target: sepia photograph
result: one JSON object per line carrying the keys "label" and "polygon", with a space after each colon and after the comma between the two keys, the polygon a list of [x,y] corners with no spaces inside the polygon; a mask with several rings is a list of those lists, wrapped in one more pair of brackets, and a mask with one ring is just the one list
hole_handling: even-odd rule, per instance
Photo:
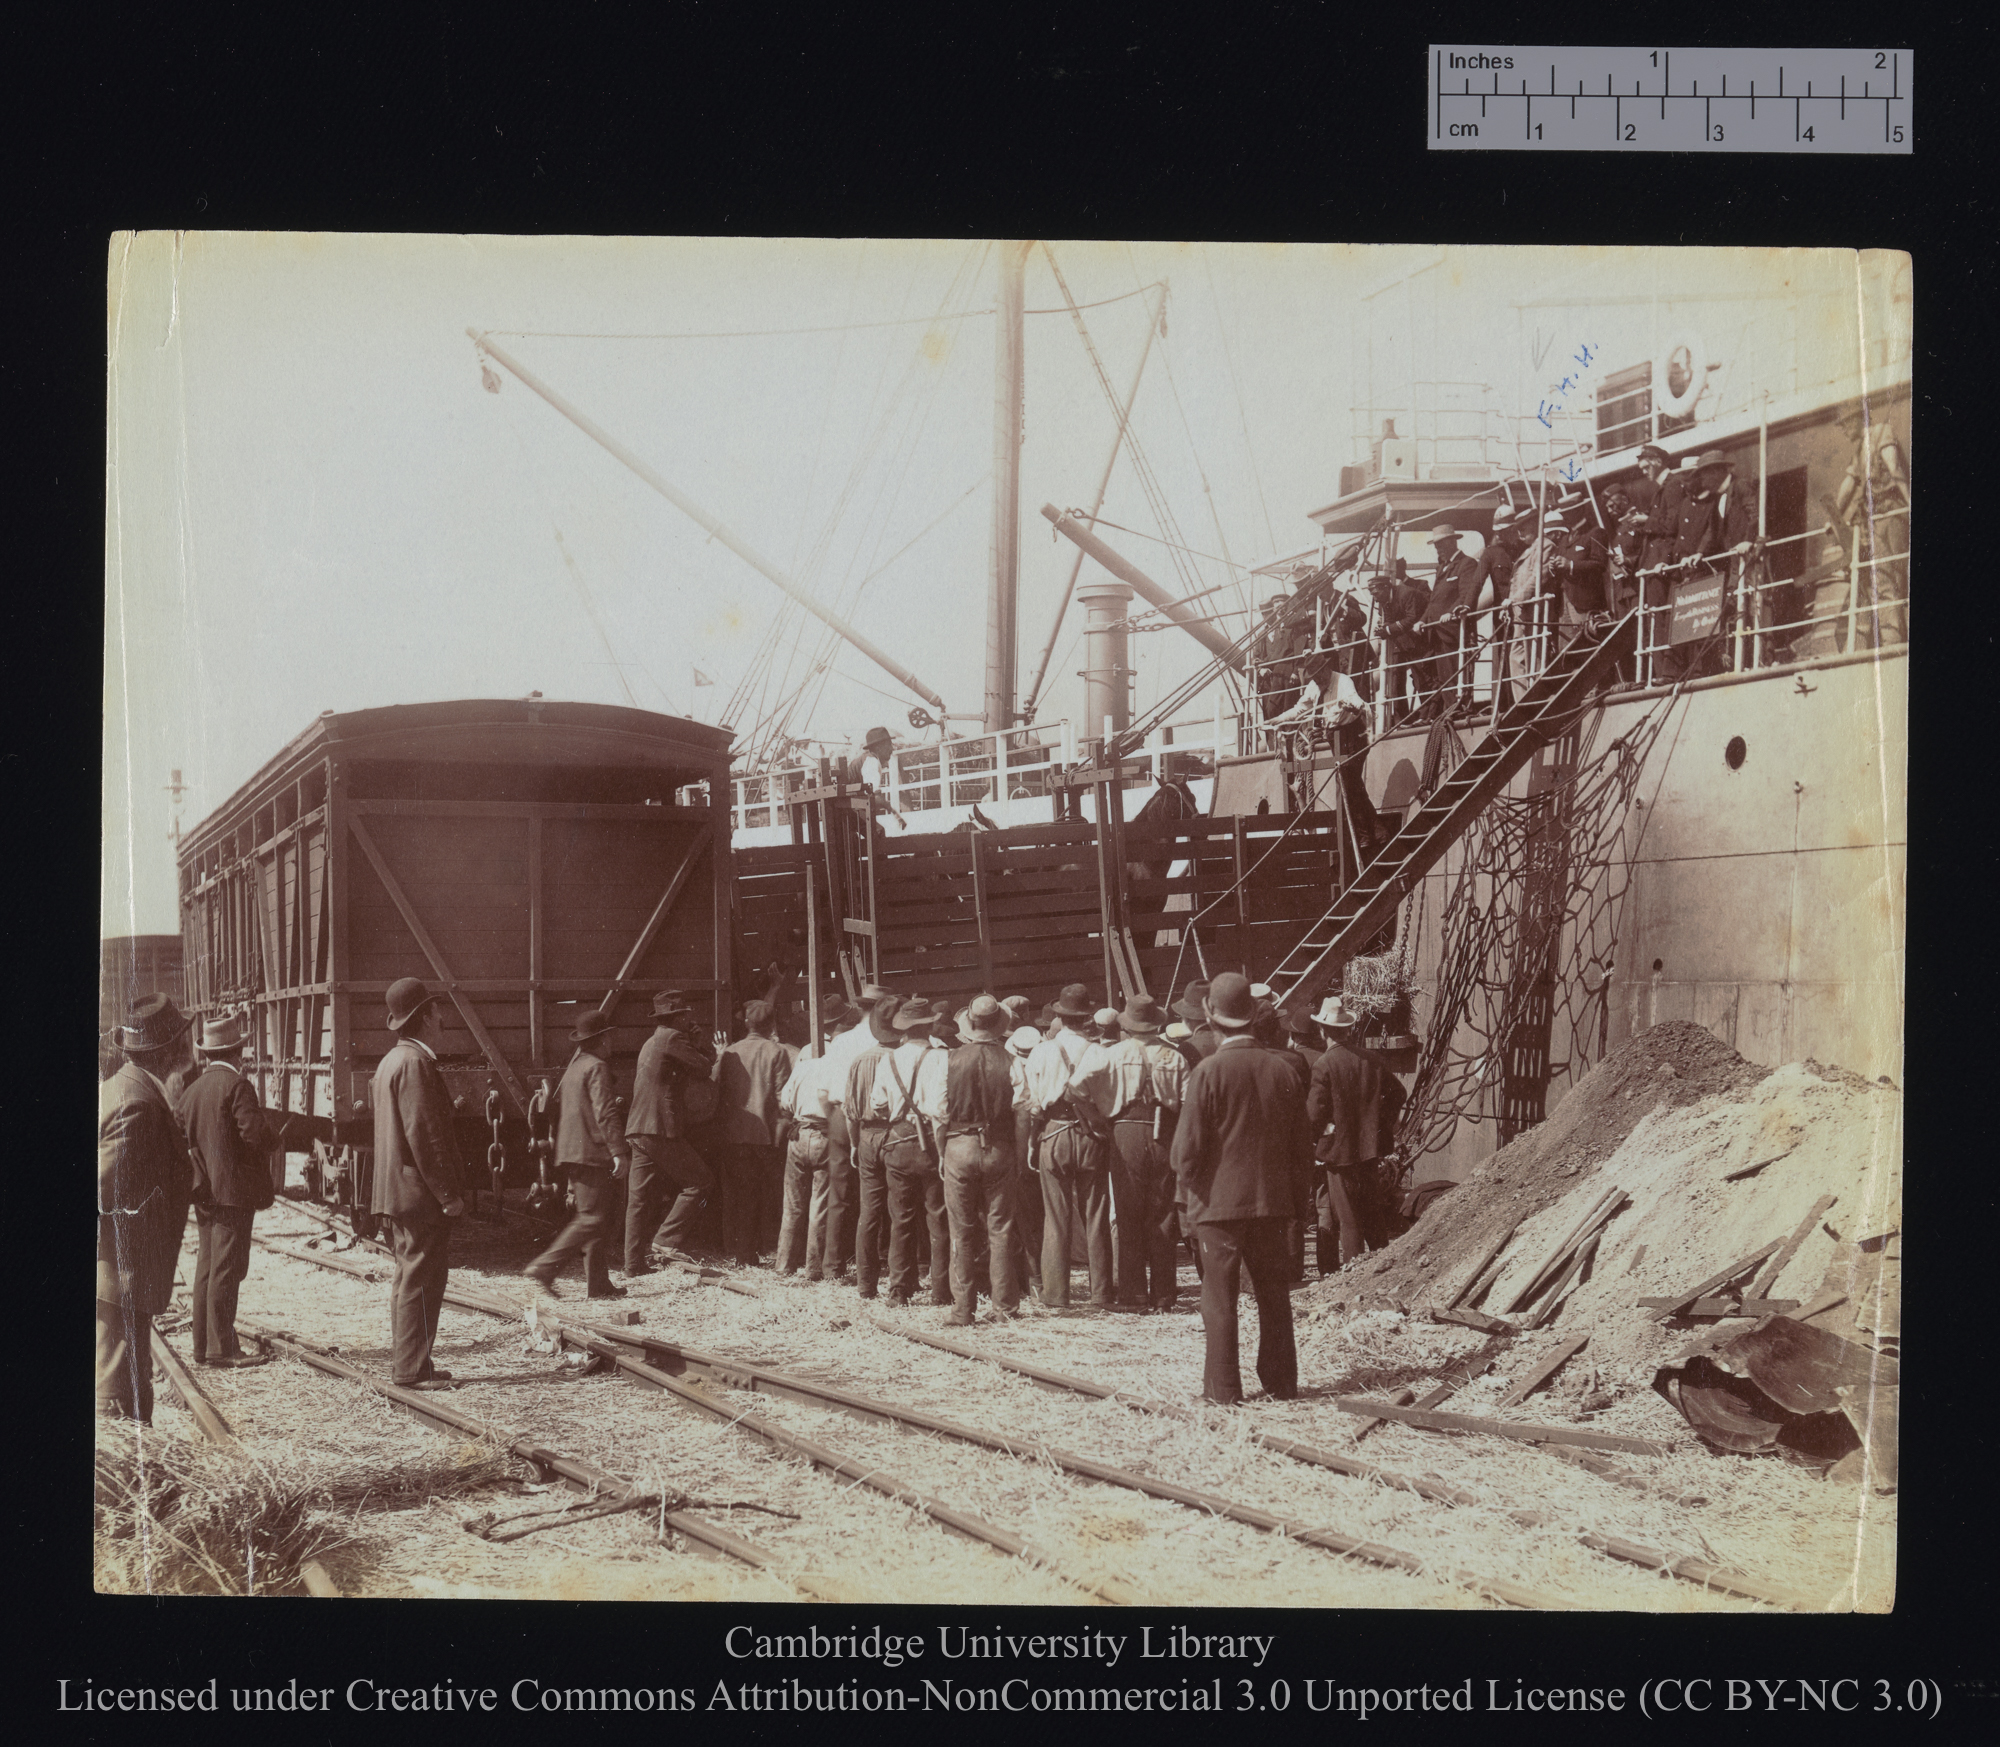
{"label": "sepia photograph", "polygon": [[1891,249],[499,235],[121,231],[108,250],[93,1584],[99,1594],[1170,1608],[1289,1608],[1887,1614],[1897,1603],[1913,264]]}

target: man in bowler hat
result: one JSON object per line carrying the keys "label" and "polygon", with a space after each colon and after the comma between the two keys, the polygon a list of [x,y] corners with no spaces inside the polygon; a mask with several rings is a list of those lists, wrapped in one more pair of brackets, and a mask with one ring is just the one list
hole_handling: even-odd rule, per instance
{"label": "man in bowler hat", "polygon": [[631,1145],[631,1168],[625,1248],[625,1273],[630,1277],[653,1273],[652,1246],[655,1234],[668,1251],[684,1251],[693,1221],[716,1186],[713,1169],[687,1139],[691,1126],[686,1100],[689,1081],[711,1079],[713,1056],[695,1028],[695,1014],[683,994],[663,990],[651,1004],[656,1027],[639,1052],[625,1134]]}
{"label": "man in bowler hat", "polygon": [[453,1122],[453,1102],[437,1060],[444,1029],[436,997],[418,978],[406,977],[392,984],[386,995],[388,1027],[399,1036],[376,1069],[371,1088],[374,1111],[375,1157],[370,1209],[390,1222],[396,1267],[392,1296],[393,1381],[402,1386],[429,1389],[450,1383],[452,1374],[434,1365],[431,1357],[449,1271],[450,1222],[463,1212],[462,1190],[467,1174]]}
{"label": "man in bowler hat", "polygon": [[192,1340],[197,1363],[218,1368],[263,1363],[263,1355],[244,1355],[234,1324],[240,1285],[249,1270],[255,1213],[274,1204],[275,1188],[269,1160],[278,1138],[259,1100],[237,1065],[248,1037],[242,1019],[234,1015],[204,1020],[196,1047],[203,1067],[179,1098],[178,1114],[189,1141],[194,1176],[193,1193],[200,1248],[192,1286]]}
{"label": "man in bowler hat", "polygon": [[136,1001],[117,1034],[126,1061],[100,1088],[95,1379],[99,1413],[152,1423],[151,1317],[168,1308],[193,1185],[192,1161],[164,1082],[187,1063],[187,1020],[165,995],[153,994]]}
{"label": "man in bowler hat", "polygon": [[1217,1051],[1189,1074],[1172,1152],[1173,1166],[1200,1249],[1206,1357],[1203,1395],[1212,1402],[1230,1406],[1242,1400],[1237,1314],[1240,1274],[1247,1267],[1260,1318],[1257,1373],[1272,1397],[1286,1400],[1297,1394],[1297,1360],[1292,1321],[1286,1222],[1310,1215],[1310,1149],[1298,1080],[1280,1052],[1258,1046],[1253,1034],[1257,1005],[1246,978],[1224,971],[1211,984],[1207,1010],[1224,1038]]}
{"label": "man in bowler hat", "polygon": [[555,1162],[567,1171],[575,1215],[551,1245],[523,1271],[540,1293],[555,1296],[555,1277],[574,1255],[583,1253],[587,1295],[593,1298],[625,1297],[625,1289],[612,1284],[609,1272],[615,1198],[624,1195],[631,1148],[623,1129],[609,1057],[614,1027],[606,1013],[595,1011],[584,1014],[569,1035],[575,1049],[559,1087]]}

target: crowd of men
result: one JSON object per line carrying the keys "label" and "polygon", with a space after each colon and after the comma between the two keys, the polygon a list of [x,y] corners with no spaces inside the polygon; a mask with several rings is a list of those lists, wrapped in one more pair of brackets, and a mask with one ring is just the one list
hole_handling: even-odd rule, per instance
{"label": "crowd of men", "polygon": [[[982,993],[960,1009],[870,984],[857,1004],[830,997],[816,1039],[801,1051],[779,1041],[772,1003],[749,1002],[742,1039],[717,1047],[681,994],[657,995],[627,1100],[616,1085],[610,1020],[597,1011],[579,1018],[555,1104],[555,1160],[568,1180],[569,1222],[524,1271],[532,1292],[553,1295],[574,1261],[590,1298],[624,1297],[626,1281],[693,1259],[706,1206],[718,1204],[720,1252],[737,1263],[854,1287],[862,1299],[949,1306],[949,1325],[1018,1314],[1025,1298],[1070,1314],[1174,1309],[1182,1244],[1193,1253],[1207,1343],[1203,1394],[1221,1404],[1242,1400],[1236,1304],[1245,1276],[1259,1309],[1258,1378],[1275,1398],[1298,1389],[1289,1289],[1304,1278],[1306,1229],[1318,1224],[1318,1268],[1326,1273],[1388,1238],[1399,1082],[1357,1042],[1355,1016],[1337,997],[1288,1023],[1262,987],[1230,972],[1189,987],[1170,1012],[1146,996],[1103,1008],[1077,983],[1044,1007]],[[150,1319],[168,1308],[190,1206],[198,1222],[192,1339],[199,1364],[250,1365],[234,1326],[255,1213],[273,1203],[283,1167],[277,1132],[239,1068],[246,1038],[236,1019],[205,1020],[199,1037],[164,995],[138,1002],[118,1034],[126,1061],[100,1090],[97,1395],[103,1413],[151,1419]],[[388,989],[386,1021],[396,1040],[375,1071],[371,1212],[388,1230],[396,1264],[391,1296],[394,1381],[421,1390],[453,1384],[432,1357],[455,1224],[473,1184],[439,1061],[446,1007],[418,978]]]}
{"label": "crowd of men", "polygon": [[[1600,491],[1580,481],[1543,493],[1507,490],[1477,559],[1464,551],[1465,532],[1445,521],[1427,536],[1437,562],[1430,582],[1410,574],[1402,558],[1367,581],[1372,614],[1354,594],[1337,594],[1319,626],[1286,611],[1289,596],[1264,602],[1265,625],[1254,648],[1262,714],[1274,726],[1316,706],[1328,713],[1374,697],[1384,683],[1389,718],[1447,716],[1471,704],[1473,658],[1490,636],[1494,684],[1505,692],[1538,672],[1559,629],[1606,615],[1617,619],[1643,599],[1645,626],[1625,635],[1618,680],[1646,680],[1665,684],[1722,670],[1733,629],[1762,634],[1764,662],[1790,659],[1806,630],[1814,584],[1845,579],[1853,555],[1844,539],[1792,580],[1777,580],[1747,560],[1758,551],[1755,482],[1740,482],[1727,455],[1716,448],[1675,457],[1650,442],[1637,452],[1638,475]],[[1890,426],[1869,423],[1858,405],[1839,420],[1857,454],[1828,509],[1831,529],[1858,528],[1863,565],[1857,647],[1899,642],[1906,638],[1908,471]],[[1713,627],[1674,642],[1669,623],[1677,585],[1713,575],[1724,577]],[[1835,603],[1833,640],[1845,648],[1845,601]]]}

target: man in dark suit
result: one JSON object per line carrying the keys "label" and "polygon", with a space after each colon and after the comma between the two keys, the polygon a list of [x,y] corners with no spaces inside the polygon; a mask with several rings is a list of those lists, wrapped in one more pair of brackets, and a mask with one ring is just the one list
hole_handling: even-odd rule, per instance
{"label": "man in dark suit", "polygon": [[1421,678],[1417,665],[1428,649],[1427,633],[1418,628],[1430,602],[1429,590],[1422,583],[1390,572],[1379,572],[1370,578],[1368,589],[1379,615],[1379,629],[1389,656],[1384,696],[1392,722],[1403,714],[1402,701],[1414,695]]}
{"label": "man in dark suit", "polygon": [[555,1162],[567,1171],[575,1216],[550,1246],[523,1271],[540,1293],[555,1297],[555,1277],[579,1251],[584,1259],[587,1295],[592,1298],[624,1298],[626,1289],[613,1285],[609,1273],[615,1199],[624,1195],[630,1150],[608,1058],[614,1029],[608,1015],[596,1010],[583,1015],[569,1035],[576,1048],[559,1087]]}
{"label": "man in dark suit", "polygon": [[1754,520],[1753,508],[1735,482],[1731,466],[1722,450],[1711,450],[1700,456],[1691,487],[1681,498],[1673,553],[1682,586],[1720,578],[1725,588],[1714,634],[1663,656],[1661,678],[1694,677],[1721,671],[1725,664],[1725,641],[1732,624],[1730,587],[1742,557],[1748,552]]}
{"label": "man in dark suit", "polygon": [[1436,576],[1419,627],[1425,633],[1431,655],[1427,684],[1437,714],[1444,714],[1457,707],[1470,675],[1470,649],[1474,640],[1469,629],[1461,640],[1461,629],[1477,607],[1482,586],[1478,563],[1460,550],[1461,536],[1450,524],[1440,523],[1427,538],[1436,551]]}
{"label": "man in dark suit", "polygon": [[1257,1373],[1272,1397],[1286,1400],[1297,1394],[1297,1358],[1292,1326],[1285,1228],[1309,1210],[1309,1143],[1298,1079],[1280,1052],[1260,1047],[1252,1034],[1256,1005],[1246,978],[1228,971],[1216,976],[1207,997],[1211,1022],[1226,1035],[1216,1052],[1189,1075],[1171,1159],[1200,1248],[1202,1263],[1202,1311],[1206,1340],[1204,1398],[1227,1406],[1243,1399],[1238,1350],[1237,1303],[1241,1271],[1247,1266],[1260,1320]]}
{"label": "man in dark suit", "polygon": [[198,1046],[203,1069],[178,1099],[178,1115],[190,1144],[199,1250],[192,1288],[193,1344],[196,1362],[217,1368],[261,1364],[265,1355],[244,1355],[234,1327],[239,1288],[249,1269],[255,1213],[272,1205],[276,1195],[268,1159],[279,1138],[256,1095],[237,1065],[248,1036],[241,1018],[230,1016],[204,1021]]}
{"label": "man in dark suit", "polygon": [[688,1081],[710,1081],[714,1059],[694,1027],[694,1015],[684,995],[664,990],[653,999],[654,1033],[640,1049],[625,1133],[631,1144],[631,1172],[625,1247],[625,1272],[629,1278],[656,1271],[650,1254],[656,1232],[666,1250],[684,1250],[693,1221],[715,1188],[715,1173],[686,1137],[692,1126],[686,1104]]}
{"label": "man in dark suit", "polygon": [[[1634,579],[1641,590],[1646,611],[1637,641],[1640,651],[1658,651],[1665,646],[1669,626],[1674,548],[1683,491],[1681,479],[1665,449],[1651,444],[1641,447],[1637,459],[1642,477],[1623,486],[1637,515],[1629,530],[1639,540]],[[1653,663],[1642,663],[1639,674],[1644,679]]]}
{"label": "man in dark suit", "polygon": [[99,1413],[152,1423],[151,1317],[168,1308],[193,1185],[192,1162],[164,1082],[187,1064],[187,1020],[166,996],[154,994],[137,1001],[117,1033],[126,1061],[100,1088],[95,1379]]}
{"label": "man in dark suit", "polygon": [[[1321,1275],[1355,1260],[1366,1248],[1379,1248],[1387,1239],[1387,1207],[1380,1180],[1382,1158],[1393,1150],[1395,1119],[1403,1101],[1401,1084],[1373,1057],[1355,1048],[1356,1016],[1338,996],[1328,997],[1313,1020],[1323,1031],[1329,1045],[1313,1067],[1306,1111],[1311,1131],[1317,1138],[1315,1156],[1326,1175],[1328,1216],[1317,1233]],[[1337,1220],[1337,1245],[1332,1224]]]}
{"label": "man in dark suit", "polygon": [[399,1038],[377,1067],[372,1083],[375,1149],[370,1211],[389,1220],[396,1265],[392,1296],[393,1381],[404,1387],[431,1389],[450,1383],[452,1374],[434,1365],[431,1358],[449,1270],[450,1223],[463,1212],[462,1190],[467,1174],[454,1126],[452,1098],[437,1062],[444,1029],[436,997],[414,976],[394,982],[387,992],[388,1026]]}

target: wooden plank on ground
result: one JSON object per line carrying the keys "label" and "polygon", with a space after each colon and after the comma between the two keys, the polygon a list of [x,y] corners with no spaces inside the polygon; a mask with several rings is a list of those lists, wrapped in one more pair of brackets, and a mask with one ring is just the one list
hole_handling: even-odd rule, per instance
{"label": "wooden plank on ground", "polygon": [[1783,1241],[1774,1239],[1760,1249],[1704,1280],[1686,1292],[1670,1300],[1662,1307],[1651,1311],[1651,1319],[1660,1323],[1670,1320],[1673,1315],[1744,1275],[1777,1250]]}
{"label": "wooden plank on ground", "polygon": [[1610,1217],[1625,1200],[1625,1191],[1615,1185],[1606,1190],[1582,1215],[1553,1249],[1549,1251],[1505,1309],[1511,1314],[1523,1309],[1559,1274],[1578,1251],[1588,1236]]}
{"label": "wooden plank on ground", "polygon": [[1832,1193],[1821,1196],[1748,1290],[1747,1297],[1767,1298],[1777,1280],[1819,1220],[1836,1202],[1838,1197]]}
{"label": "wooden plank on ground", "polygon": [[1335,1396],[1333,1405],[1343,1413],[1392,1419],[1424,1429],[1481,1433],[1523,1442],[1571,1445],[1582,1448],[1642,1455],[1667,1455],[1677,1447],[1663,1442],[1569,1428],[1542,1426],[1404,1407],[1363,1397]]}
{"label": "wooden plank on ground", "polygon": [[[1755,1317],[1769,1315],[1790,1314],[1797,1309],[1801,1301],[1785,1299],[1744,1298],[1740,1300],[1729,1296],[1712,1296],[1703,1298],[1683,1307],[1679,1314],[1690,1317]],[[1636,1304],[1645,1308],[1658,1308],[1681,1301],[1662,1297],[1652,1297],[1639,1299]]]}
{"label": "wooden plank on ground", "polygon": [[1478,1259],[1467,1272],[1458,1288],[1447,1302],[1445,1308],[1454,1308],[1468,1301],[1468,1295],[1477,1283],[1487,1267],[1500,1257],[1520,1224],[1517,1219],[1505,1227],[1497,1237],[1481,1253]]}
{"label": "wooden plank on ground", "polygon": [[1498,1405],[1502,1410],[1517,1405],[1549,1381],[1563,1365],[1586,1345],[1590,1337],[1588,1331],[1571,1337],[1560,1344],[1554,1353],[1504,1396]]}
{"label": "wooden plank on ground", "polygon": [[1519,1325],[1473,1310],[1454,1307],[1430,1310],[1430,1319],[1435,1322],[1457,1324],[1489,1334],[1513,1335],[1520,1332]]}

